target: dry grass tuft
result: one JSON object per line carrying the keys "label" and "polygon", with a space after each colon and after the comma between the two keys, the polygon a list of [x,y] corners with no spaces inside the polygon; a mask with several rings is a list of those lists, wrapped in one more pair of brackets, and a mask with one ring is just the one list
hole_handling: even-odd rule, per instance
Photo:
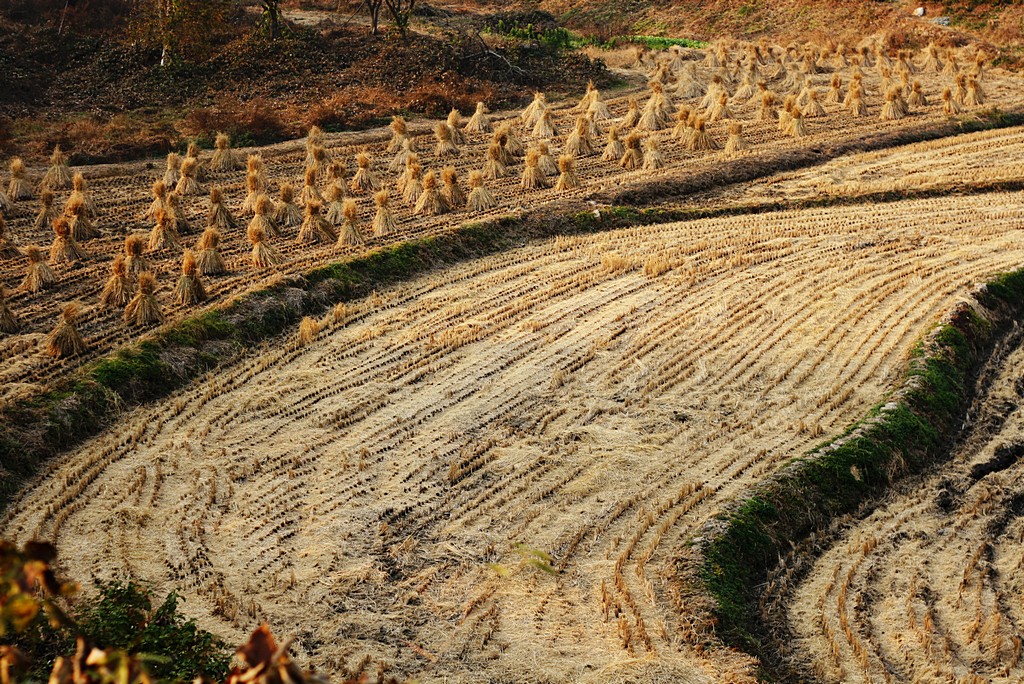
{"label": "dry grass tuft", "polygon": [[298,336],[298,340],[301,345],[306,345],[315,340],[321,332],[321,326],[317,319],[307,316],[302,319],[299,325]]}

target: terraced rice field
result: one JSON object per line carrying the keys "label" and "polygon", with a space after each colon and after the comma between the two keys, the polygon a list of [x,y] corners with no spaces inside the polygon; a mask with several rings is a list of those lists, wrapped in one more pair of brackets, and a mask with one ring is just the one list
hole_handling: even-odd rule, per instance
{"label": "terraced rice field", "polygon": [[[90,183],[103,235],[82,245],[87,258],[74,264],[56,266],[57,287],[35,294],[14,291],[8,303],[25,324],[19,334],[0,337],[0,401],[28,396],[87,362],[146,335],[150,331],[125,325],[121,310],[105,310],[95,306],[115,255],[121,252],[126,234],[138,233],[145,237],[153,224],[142,217],[150,203],[151,183],[163,174],[161,162],[80,169]],[[441,233],[462,223],[517,211],[595,198],[662,179],[705,177],[727,158],[725,151],[690,151],[666,129],[659,134],[666,167],[656,171],[624,171],[616,162],[600,160],[604,139],[595,139],[597,154],[576,161],[583,187],[566,193],[550,189],[525,191],[520,188],[521,161],[511,167],[509,177],[489,182],[499,206],[484,215],[463,210],[431,218],[418,217],[392,193],[400,230],[385,238],[368,237],[364,247],[306,246],[294,244],[294,233],[269,241],[284,255],[284,263],[277,268],[257,270],[248,261],[250,246],[244,228],[249,218],[238,215],[245,196],[245,171],[215,174],[203,183],[203,195],[181,197],[182,212],[193,229],[182,236],[183,245],[192,246],[204,226],[208,203],[204,195],[213,184],[224,188],[229,206],[240,220],[240,227],[223,235],[222,251],[231,273],[204,279],[213,306],[263,285],[282,274],[297,274],[331,261],[364,253],[381,245]],[[836,143],[888,131],[909,131],[945,120],[938,95],[953,79],[941,73],[916,73],[931,104],[915,108],[906,120],[879,122],[882,99],[879,76],[874,69],[865,69],[864,82],[868,116],[853,117],[823,100],[834,71],[827,67],[807,78],[821,94],[827,116],[806,119],[809,136],[795,139],[781,133],[775,121],[756,121],[761,104],[758,98],[745,102],[734,99],[729,105],[752,147],[738,158],[754,163],[764,155],[782,155],[809,147],[825,150]],[[71,300],[84,305],[79,327],[91,349],[85,355],[57,362],[40,354],[41,342],[56,323],[63,305]],[[482,168],[490,135],[472,134],[456,159],[434,157],[433,122],[412,122],[425,171],[454,163],[464,187],[469,170]],[[328,135],[328,153],[345,162],[351,176],[357,151],[370,151],[376,169],[389,185],[397,176],[385,151],[387,135],[383,130],[369,133]],[[273,196],[284,180],[301,189],[306,154],[300,142],[257,150],[265,157]],[[180,272],[181,251],[164,250],[149,255],[160,287],[157,297],[171,323],[199,310],[174,304],[171,292]],[[1018,76],[990,67],[982,77],[989,103],[964,112],[969,116],[993,106],[1012,111],[1024,105],[1024,89]],[[23,200],[7,218],[9,236],[22,247],[35,243],[45,248],[54,238],[48,228],[33,228],[38,203]],[[559,133],[551,139],[552,154],[557,158],[576,119],[569,103],[555,104],[553,120]],[[18,288],[28,263],[24,257],[0,258],[0,282],[9,292]],[[643,104],[648,92],[632,89],[607,99],[614,117],[624,116],[630,96],[637,96]],[[372,198],[364,195],[356,198],[365,236],[374,212]],[[721,148],[725,143],[730,120],[708,123],[708,132]],[[703,84],[722,71],[699,64],[694,73]],[[698,106],[699,99],[676,96],[668,92],[677,105]],[[784,96],[786,83],[769,81],[769,87]],[[536,139],[516,123],[516,130],[528,144]],[[851,66],[835,71],[848,86]],[[68,194],[59,192],[55,206],[62,209]],[[495,121],[513,120],[515,112],[495,116]],[[37,179],[44,169],[33,169]],[[602,122],[602,134],[611,122]]]}
{"label": "terraced rice field", "polygon": [[787,617],[795,638],[796,654],[806,670],[826,682],[1019,682],[1024,675],[1021,659],[1024,618],[1020,601],[1024,580],[1024,492],[1021,487],[1024,428],[1021,412],[1024,347],[1017,346],[992,373],[990,388],[972,412],[973,425],[946,468],[910,483],[866,519],[849,523],[796,590]]}
{"label": "terraced rice field", "polygon": [[1024,174],[1024,127],[1013,127],[966,134],[865,153],[844,156],[807,169],[778,173],[750,183],[719,188],[688,199],[689,203],[742,204],[754,205],[778,200],[795,201],[823,196],[850,197],[908,191],[965,191],[991,184],[1021,182]]}
{"label": "terraced rice field", "polygon": [[[549,240],[432,274],[330,313],[313,342],[278,341],[162,402],[127,415],[120,425],[58,460],[11,505],[2,524],[6,537],[55,539],[71,577],[106,579],[123,572],[154,582],[159,592],[177,587],[202,626],[237,642],[260,620],[295,636],[299,659],[329,672],[381,671],[433,681],[741,682],[754,675],[749,659],[730,650],[709,648],[710,612],[688,584],[687,539],[745,488],[861,416],[897,381],[913,343],[975,283],[1024,261],[1024,193],[1005,193],[976,198],[933,199],[678,223]],[[992,597],[980,568],[964,579],[963,611]],[[991,608],[986,608],[985,645],[994,642]],[[921,567],[917,587],[939,581]],[[921,625],[928,605],[912,603]]]}

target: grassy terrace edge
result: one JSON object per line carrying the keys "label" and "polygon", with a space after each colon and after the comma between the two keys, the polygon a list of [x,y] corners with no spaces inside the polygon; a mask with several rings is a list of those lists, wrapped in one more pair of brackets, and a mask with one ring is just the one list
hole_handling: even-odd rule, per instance
{"label": "grassy terrace edge", "polygon": [[717,633],[725,642],[760,658],[765,679],[785,678],[785,665],[773,661],[768,636],[770,626],[759,615],[758,599],[770,572],[791,547],[840,516],[853,513],[875,501],[897,480],[948,457],[974,393],[975,379],[1000,341],[1024,315],[1024,269],[1001,274],[975,290],[972,302],[961,302],[912,351],[905,379],[895,392],[839,437],[793,460],[764,482],[758,484],[705,527],[698,548],[703,558],[699,582],[716,603]]}

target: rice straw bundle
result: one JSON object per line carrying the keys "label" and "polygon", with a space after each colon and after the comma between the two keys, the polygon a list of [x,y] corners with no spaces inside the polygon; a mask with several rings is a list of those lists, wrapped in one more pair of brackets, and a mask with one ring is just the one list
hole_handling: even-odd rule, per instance
{"label": "rice straw bundle", "polygon": [[985,95],[979,82],[976,78],[972,77],[968,79],[968,83],[963,103],[965,106],[972,107],[983,105],[985,102]]}
{"label": "rice straw bundle", "polygon": [[413,174],[412,168],[419,165],[418,155],[414,154],[409,155],[409,156],[406,160],[404,170],[397,180],[396,185],[396,189],[403,194]]}
{"label": "rice straw bundle", "polygon": [[73,238],[78,241],[86,241],[100,236],[100,234],[86,214],[86,207],[80,200],[70,202],[65,210]]}
{"label": "rice straw bundle", "polygon": [[166,166],[164,174],[162,178],[163,183],[168,187],[175,187],[180,178],[180,174],[181,158],[179,154],[174,152],[169,152],[166,158]]}
{"label": "rice straw bundle", "polygon": [[390,165],[387,170],[396,171],[406,168],[409,163],[409,159],[417,157],[412,138],[407,138],[401,144],[401,148],[391,161]]}
{"label": "rice straw bundle", "polygon": [[329,186],[327,197],[327,207],[325,213],[325,217],[328,222],[335,226],[340,225],[343,219],[343,208],[342,203],[344,195],[338,186]]}
{"label": "rice straw bundle", "polygon": [[846,69],[850,64],[846,56],[847,50],[845,45],[840,44],[835,50],[832,64],[835,69]]}
{"label": "rice straw bundle", "polygon": [[959,65],[954,52],[951,49],[946,56],[946,62],[942,72],[944,75],[955,76],[959,71]]}
{"label": "rice straw bundle", "polygon": [[550,187],[550,183],[539,167],[539,153],[536,149],[531,149],[527,152],[525,165],[521,180],[521,188],[524,190],[530,190]]}
{"label": "rice straw bundle", "polygon": [[389,235],[393,233],[397,230],[397,223],[390,208],[390,193],[386,190],[381,190],[374,195],[374,201],[377,208],[375,216],[372,223],[372,228],[376,236],[381,237]]}
{"label": "rice straw bundle", "polygon": [[952,93],[949,87],[946,87],[942,93],[943,109],[944,114],[950,116],[959,115],[961,112],[961,108],[953,98]]}
{"label": "rice straw bundle", "polygon": [[304,219],[296,240],[300,244],[334,243],[337,239],[337,234],[331,224],[325,220],[321,213],[321,205],[316,202],[311,202],[306,205]]}
{"label": "rice straw bundle", "polygon": [[503,153],[503,149],[498,142],[493,142],[489,147],[487,153],[487,158],[484,165],[483,174],[486,178],[492,180],[502,178],[507,175],[507,166],[502,162]]}
{"label": "rice straw bundle", "polygon": [[923,107],[928,105],[927,100],[922,91],[922,87],[919,81],[914,80],[912,85],[911,92],[907,100],[908,105],[919,107]]}
{"label": "rice straw bundle", "polygon": [[147,251],[151,253],[166,249],[171,249],[175,250],[180,249],[180,246],[173,228],[173,215],[168,211],[157,214],[156,222],[150,233]]}
{"label": "rice straw bundle", "polygon": [[9,169],[11,177],[8,186],[7,194],[10,201],[16,201],[30,199],[33,197],[32,189],[27,177],[26,167],[20,158],[14,158],[10,163]]}
{"label": "rice straw bundle", "polygon": [[705,129],[705,121],[700,117],[696,117],[694,123],[694,130],[690,140],[689,149],[694,151],[717,150],[718,146]]}
{"label": "rice straw bundle", "polygon": [[769,91],[762,94],[761,107],[756,120],[759,121],[774,121],[779,116],[775,108],[776,98],[774,93]]}
{"label": "rice straw bundle", "polygon": [[515,133],[510,124],[505,123],[500,129],[500,132],[504,134],[503,141],[503,145],[506,151],[514,158],[522,157],[525,154],[526,150],[523,144]]}
{"label": "rice straw bundle", "polygon": [[53,358],[63,358],[80,355],[86,352],[88,348],[77,329],[78,305],[71,303],[64,307],[61,314],[61,318],[54,330],[48,336],[46,342],[46,353]]}
{"label": "rice straw bundle", "polygon": [[0,258],[13,258],[21,256],[22,252],[18,248],[12,237],[8,234],[7,225],[1,213],[0,215]]}
{"label": "rice straw bundle", "polygon": [[[371,168],[371,158],[369,154],[365,152],[361,152],[356,155],[357,167],[357,171],[350,183],[349,188],[352,192],[357,194],[374,192],[380,189],[382,185],[377,175]],[[449,127],[451,131],[457,130]]]}
{"label": "rice straw bundle", "polygon": [[670,135],[674,138],[682,140],[684,144],[688,141],[692,131],[691,123],[693,114],[690,109],[684,106],[679,109],[676,116],[677,122]]}
{"label": "rice straw bundle", "polygon": [[323,197],[317,185],[317,171],[313,168],[307,168],[305,173],[304,184],[301,193],[300,198],[303,204],[307,206],[314,203],[319,205],[323,203]]}
{"label": "rice straw bundle", "polygon": [[652,135],[644,141],[643,169],[650,171],[662,169],[665,165],[665,161],[660,149],[659,141],[656,135]]}
{"label": "rice straw bundle", "polygon": [[443,187],[441,191],[442,196],[448,207],[454,209],[463,207],[466,203],[466,195],[459,183],[456,169],[452,166],[448,166],[442,169],[442,175]]}
{"label": "rice straw bundle", "polygon": [[599,90],[593,88],[590,102],[586,110],[586,113],[593,116],[594,120],[599,122],[609,120],[613,118],[611,113],[606,103],[605,103]]}
{"label": "rice straw bundle", "polygon": [[619,163],[621,167],[627,170],[635,170],[641,168],[643,163],[643,155],[640,149],[640,135],[634,131],[627,135],[625,142],[625,151]]}
{"label": "rice straw bundle", "polygon": [[3,186],[0,182],[0,214],[12,213],[14,207]]}
{"label": "rice straw bundle", "polygon": [[735,122],[729,125],[729,137],[725,146],[724,151],[728,154],[733,155],[739,152],[749,149],[749,145],[742,134],[742,124]]}
{"label": "rice straw bundle", "polygon": [[830,89],[826,96],[825,101],[830,104],[839,104],[843,101],[842,84],[842,78],[837,74],[832,77],[830,84]]}
{"label": "rice straw bundle", "polygon": [[750,74],[748,71],[744,76],[740,86],[734,94],[732,99],[739,103],[746,102],[753,98],[755,94],[754,85]]}
{"label": "rice straw bundle", "polygon": [[209,208],[207,214],[207,227],[214,227],[224,230],[232,229],[236,227],[236,221],[226,206],[223,200],[223,190],[219,187],[214,187],[210,189]]}
{"label": "rice straw bundle", "polygon": [[268,237],[273,238],[280,237],[280,232],[275,224],[273,220],[272,213],[274,209],[273,203],[267,195],[261,195],[257,201],[254,215],[249,224],[249,228],[255,226],[260,228]]}
{"label": "rice straw bundle", "polygon": [[503,129],[499,129],[494,135],[492,141],[499,146],[499,160],[504,166],[509,166],[515,164],[515,157],[509,149],[508,142],[508,133]]}
{"label": "rice straw bundle", "polygon": [[281,184],[279,194],[279,200],[275,207],[274,214],[274,221],[280,229],[296,227],[300,226],[302,222],[302,214],[298,207],[294,204],[294,191],[293,186],[286,182]]}
{"label": "rice straw bundle", "polygon": [[559,175],[555,185],[556,191],[565,191],[577,188],[581,185],[580,180],[575,169],[575,159],[570,155],[564,154],[559,157],[558,162]]}
{"label": "rice straw bundle", "polygon": [[186,157],[182,162],[180,172],[180,177],[175,190],[177,194],[185,196],[194,195],[202,193],[202,189],[197,180],[197,161],[191,157]]}
{"label": "rice straw bundle", "polygon": [[490,132],[492,128],[490,120],[488,116],[488,110],[483,102],[478,102],[474,113],[467,123],[464,130],[471,133],[483,133]]}
{"label": "rice straw bundle", "polygon": [[190,250],[186,249],[183,255],[182,264],[182,274],[179,279],[174,290],[174,299],[177,304],[187,306],[197,304],[207,299],[207,294],[204,286],[198,274],[198,266],[194,253]]}
{"label": "rice straw bundle", "polygon": [[134,276],[144,272],[152,270],[149,262],[143,255],[144,242],[141,236],[132,234],[126,237],[124,250],[125,252],[125,261],[129,274]]}
{"label": "rice straw bundle", "polygon": [[783,107],[778,114],[778,129],[780,133],[788,134],[792,123],[793,113],[796,109],[796,98],[790,95],[785,98]]}
{"label": "rice straw bundle", "polygon": [[954,80],[954,85],[953,96],[956,102],[961,105],[965,105],[966,97],[967,75],[963,73],[958,73]]}
{"label": "rice straw bundle", "polygon": [[29,262],[26,275],[19,287],[22,291],[35,293],[48,288],[56,284],[57,279],[53,271],[43,260],[42,252],[38,246],[30,246],[23,250]]}
{"label": "rice straw bundle", "polygon": [[652,82],[650,86],[652,93],[641,114],[636,124],[637,129],[643,131],[657,131],[668,126],[669,121],[666,117],[665,109],[663,103],[665,97],[663,87],[660,83]]}
{"label": "rice straw bundle", "polygon": [[218,133],[215,139],[215,150],[210,161],[210,169],[215,172],[227,172],[236,170],[241,168],[242,164],[239,158],[231,148],[229,135]]}
{"label": "rice straw bundle", "polygon": [[176,235],[191,233],[192,228],[181,207],[180,196],[175,192],[169,192],[167,196],[167,202],[168,212],[172,220],[172,229]]}
{"label": "rice straw bundle", "polygon": [[689,62],[683,70],[676,87],[676,94],[688,98],[702,97],[706,93],[706,88],[697,80],[696,67],[695,63]]}
{"label": "rice straw bundle", "polygon": [[393,154],[401,150],[408,140],[408,128],[405,118],[397,115],[392,117],[390,125],[392,132],[392,136],[386,151],[387,154]]}
{"label": "rice straw bundle", "polygon": [[164,315],[155,295],[157,286],[155,276],[149,272],[139,274],[136,293],[126,306],[123,314],[125,323],[130,325],[143,326],[164,322]]}
{"label": "rice straw bundle", "polygon": [[588,156],[594,153],[593,144],[585,117],[578,117],[575,126],[574,130],[569,136],[566,141],[564,149],[565,153],[575,157],[581,157]]}
{"label": "rice straw bundle", "polygon": [[53,206],[53,190],[44,189],[39,195],[40,207],[33,226],[37,230],[41,230],[51,223],[58,216],[57,211]]}
{"label": "rice straw bundle", "polygon": [[199,272],[204,275],[220,275],[226,272],[225,264],[219,250],[220,234],[216,227],[210,227],[205,230],[197,244],[198,255],[197,260],[197,267]]}
{"label": "rice straw bundle", "polygon": [[938,49],[934,42],[928,45],[926,49],[924,63],[922,67],[922,71],[931,71],[935,73],[939,73],[943,70],[944,66],[939,56]]}
{"label": "rice straw bundle", "polygon": [[533,131],[533,135],[540,138],[550,138],[558,136],[559,134],[552,120],[552,112],[546,109],[541,113],[534,126]]}
{"label": "rice straw bundle", "polygon": [[123,255],[117,255],[112,263],[111,274],[100,293],[99,304],[102,308],[123,308],[130,300],[130,281]]}
{"label": "rice straw bundle", "polygon": [[347,170],[344,164],[341,160],[336,160],[328,164],[326,174],[326,181],[324,185],[325,190],[329,190],[333,186],[337,186],[342,196],[345,196],[348,184],[346,178],[347,174]]}
{"label": "rice straw bundle", "polygon": [[826,115],[826,112],[819,101],[817,90],[811,89],[808,94],[808,100],[801,112],[804,117],[821,117]]}
{"label": "rice straw bundle", "polygon": [[309,130],[305,144],[306,152],[305,165],[307,167],[318,164],[324,164],[329,160],[325,148],[324,150],[325,136],[324,131],[318,126],[314,125]]}
{"label": "rice straw bundle", "polygon": [[636,98],[630,97],[628,104],[628,108],[626,113],[620,123],[620,130],[623,130],[635,127],[640,119],[640,113],[639,104]]}
{"label": "rice straw bundle", "polygon": [[424,191],[424,186],[422,174],[422,168],[420,164],[415,163],[408,166],[408,176],[403,189],[403,200],[411,206],[415,206]]}
{"label": "rice straw bundle", "polygon": [[60,217],[53,223],[53,230],[55,237],[50,249],[50,263],[54,264],[69,263],[84,259],[84,255],[71,232],[71,227],[66,218]]}
{"label": "rice straw bundle", "polygon": [[322,147],[318,145],[313,145],[308,152],[308,158],[306,166],[307,173],[312,171],[314,179],[318,179],[321,175],[325,174],[328,168],[329,162],[328,156],[326,150]]}
{"label": "rice straw bundle", "polygon": [[257,268],[266,268],[279,265],[282,261],[281,255],[267,242],[267,237],[264,231],[258,226],[250,225],[247,231],[247,235],[252,247],[250,255],[250,260],[252,265]]}
{"label": "rice straw bundle", "polygon": [[593,81],[589,80],[585,92],[578,103],[570,111],[577,113],[582,113],[587,111],[594,97],[596,90]]}
{"label": "rice straw bundle", "polygon": [[254,177],[260,192],[265,192],[269,186],[266,174],[266,166],[262,154],[251,154],[247,157],[246,166],[246,175]]}
{"label": "rice straw bundle", "polygon": [[452,139],[455,145],[461,145],[465,144],[466,140],[462,130],[464,123],[461,114],[458,109],[453,108],[450,111],[446,121],[451,131]]}
{"label": "rice straw bundle", "polygon": [[183,164],[189,159],[193,160],[194,166],[194,178],[198,181],[205,179],[206,173],[205,167],[199,160],[200,151],[198,146],[194,141],[187,146],[185,160],[182,161]]}
{"label": "rice straw bundle", "polygon": [[519,117],[524,129],[528,129],[534,126],[545,112],[549,110],[544,93],[537,91],[532,101],[524,110]]}
{"label": "rice straw bundle", "polygon": [[88,188],[88,184],[82,173],[75,173],[72,182],[72,192],[68,201],[68,205],[79,203],[83,206],[84,212],[88,218],[93,219],[97,217],[96,207]]}
{"label": "rice straw bundle", "polygon": [[437,141],[435,149],[435,156],[439,158],[450,157],[456,157],[460,155],[460,150],[454,143],[451,129],[446,122],[438,122],[434,128],[434,134]]}
{"label": "rice straw bundle", "polygon": [[727,93],[723,92],[720,96],[718,101],[715,106],[711,108],[708,119],[711,122],[716,122],[725,119],[732,119],[733,115],[728,105],[729,97]]}
{"label": "rice straw bundle", "polygon": [[434,171],[428,171],[424,176],[421,184],[422,190],[416,203],[413,211],[418,215],[425,216],[432,216],[444,213],[447,209],[438,189],[437,184],[437,177]]}
{"label": "rice straw bundle", "polygon": [[0,284],[0,332],[7,334],[13,334],[18,332],[21,327],[21,323],[19,319],[9,307],[6,300],[6,293],[3,286]]}
{"label": "rice straw bundle", "polygon": [[152,187],[153,200],[143,217],[148,220],[155,220],[156,216],[161,212],[166,212],[169,208],[167,202],[167,187],[162,180],[156,180]]}
{"label": "rice straw bundle", "polygon": [[495,199],[490,190],[486,186],[483,172],[478,171],[470,171],[469,178],[470,191],[466,205],[469,210],[478,212],[493,209],[497,204]]}
{"label": "rice straw bundle", "polygon": [[810,96],[811,88],[809,84],[805,83],[798,93],[796,100],[796,104],[801,108],[809,102]]}
{"label": "rice straw bundle", "polygon": [[718,100],[720,96],[725,90],[724,82],[721,76],[716,74],[711,79],[704,96],[698,105],[698,109],[709,110]]}
{"label": "rice straw bundle", "polygon": [[592,141],[602,136],[603,132],[594,117],[593,113],[587,112],[584,116],[587,125],[588,135],[591,140]]}
{"label": "rice straw bundle", "polygon": [[558,173],[558,167],[551,155],[549,146],[546,141],[539,141],[537,144],[537,149],[539,153],[539,166],[542,172],[547,176],[552,176]]}
{"label": "rice straw bundle", "polygon": [[365,243],[359,229],[359,224],[358,209],[355,200],[345,200],[342,212],[343,214],[343,219],[337,243],[338,247],[347,246],[359,246]]}
{"label": "rice straw bundle", "polygon": [[804,117],[799,108],[794,107],[789,128],[789,134],[794,137],[805,137],[808,133],[804,120]]}
{"label": "rice straw bundle", "polygon": [[850,101],[848,109],[852,116],[858,117],[867,115],[868,111],[866,104],[864,102],[860,86],[856,83],[852,83],[848,94]]}
{"label": "rice straw bundle", "polygon": [[56,145],[50,159],[50,166],[43,178],[41,185],[43,189],[60,190],[66,189],[70,186],[72,179],[72,174],[67,162],[67,158],[62,151],[60,145]]}
{"label": "rice straw bundle", "polygon": [[886,95],[886,100],[883,106],[879,117],[881,121],[898,120],[906,117],[908,113],[906,104],[902,96],[902,89],[898,86],[891,86]]}

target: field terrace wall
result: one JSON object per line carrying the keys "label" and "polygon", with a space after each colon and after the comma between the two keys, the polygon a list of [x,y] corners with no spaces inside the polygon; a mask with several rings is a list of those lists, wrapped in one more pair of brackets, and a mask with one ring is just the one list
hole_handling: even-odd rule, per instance
{"label": "field terrace wall", "polygon": [[728,643],[760,657],[769,679],[788,679],[786,666],[772,650],[771,625],[761,612],[759,603],[773,569],[790,550],[811,536],[827,529],[837,518],[867,510],[900,479],[945,460],[963,428],[978,376],[1000,342],[1016,327],[1024,313],[1024,268],[998,277],[976,288],[970,301],[959,303],[914,350],[903,384],[882,403],[840,437],[791,462],[708,525],[691,550],[701,555],[700,581],[717,603],[718,634]]}

